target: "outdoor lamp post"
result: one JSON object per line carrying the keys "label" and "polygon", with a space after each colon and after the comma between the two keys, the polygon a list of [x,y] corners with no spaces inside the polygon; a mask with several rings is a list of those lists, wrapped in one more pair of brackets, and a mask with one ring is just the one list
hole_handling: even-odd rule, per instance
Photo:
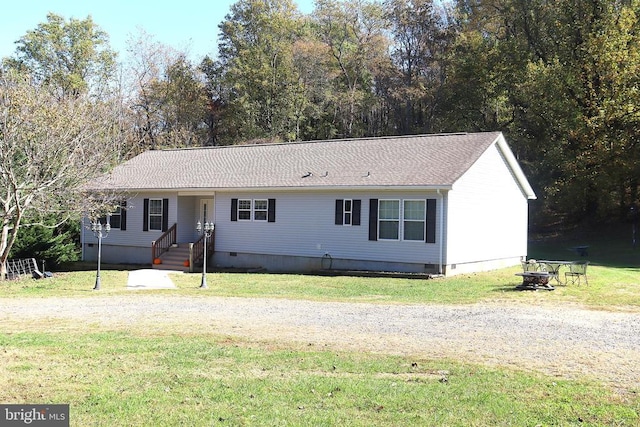
{"label": "outdoor lamp post", "polygon": [[211,236],[214,230],[214,223],[209,222],[205,222],[203,226],[199,220],[196,225],[196,229],[198,233],[204,233],[204,249],[203,268],[200,288],[204,289],[208,288],[206,280],[207,262],[207,241]]}
{"label": "outdoor lamp post", "polygon": [[100,290],[101,284],[100,274],[101,266],[101,243],[103,238],[106,238],[110,231],[110,224],[107,220],[104,226],[98,221],[96,221],[91,224],[91,229],[95,236],[98,240],[98,247],[97,268],[97,272],[95,285],[93,289],[96,290]]}

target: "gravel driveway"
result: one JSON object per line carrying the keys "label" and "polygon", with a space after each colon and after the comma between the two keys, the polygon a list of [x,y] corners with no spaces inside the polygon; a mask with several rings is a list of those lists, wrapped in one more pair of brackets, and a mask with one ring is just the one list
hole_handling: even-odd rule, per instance
{"label": "gravel driveway", "polygon": [[587,310],[577,307],[490,303],[456,306],[432,305],[391,305],[356,303],[334,303],[276,299],[164,296],[136,295],[83,298],[1,299],[0,327],[6,332],[43,328],[43,321],[60,330],[90,324],[98,327],[144,329],[156,333],[171,325],[171,330],[237,336],[247,339],[309,344],[316,346],[432,358],[443,357],[492,365],[511,366],[566,378],[586,377],[599,379],[621,389],[637,389],[640,385],[640,313],[616,313]]}

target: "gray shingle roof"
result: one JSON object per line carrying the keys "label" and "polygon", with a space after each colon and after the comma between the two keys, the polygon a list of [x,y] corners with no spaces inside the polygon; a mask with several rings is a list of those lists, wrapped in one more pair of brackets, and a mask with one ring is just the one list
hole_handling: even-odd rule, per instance
{"label": "gray shingle roof", "polygon": [[500,132],[488,132],[351,139],[290,143],[147,151],[116,167],[111,174],[93,182],[90,189],[136,190],[149,189],[157,190],[259,188],[302,188],[377,187],[386,186],[446,188],[452,186],[500,136]]}

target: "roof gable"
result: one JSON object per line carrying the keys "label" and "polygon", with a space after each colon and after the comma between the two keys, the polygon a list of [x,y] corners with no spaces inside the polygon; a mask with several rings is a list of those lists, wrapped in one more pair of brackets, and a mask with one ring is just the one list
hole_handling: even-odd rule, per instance
{"label": "roof gable", "polygon": [[108,175],[94,182],[90,187],[96,189],[137,190],[225,189],[385,187],[450,188],[488,148],[503,136],[498,132],[487,132],[350,139],[256,145],[243,145],[186,149],[147,151],[118,166]]}

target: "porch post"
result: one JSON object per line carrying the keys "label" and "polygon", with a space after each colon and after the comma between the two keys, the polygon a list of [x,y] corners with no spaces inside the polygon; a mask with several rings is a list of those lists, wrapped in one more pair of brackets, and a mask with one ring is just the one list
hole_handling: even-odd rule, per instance
{"label": "porch post", "polygon": [[194,247],[194,243],[189,243],[189,273],[193,273],[194,269],[194,258],[193,253]]}

